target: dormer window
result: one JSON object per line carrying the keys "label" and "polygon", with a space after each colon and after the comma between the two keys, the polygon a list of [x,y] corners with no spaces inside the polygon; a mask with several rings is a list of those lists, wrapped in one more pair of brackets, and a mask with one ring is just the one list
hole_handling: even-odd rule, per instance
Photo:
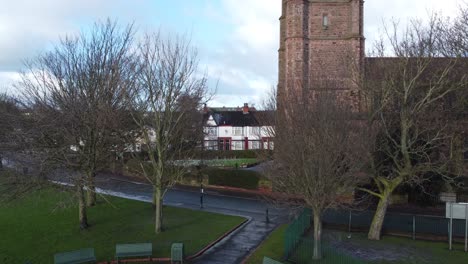
{"label": "dormer window", "polygon": [[322,19],[322,23],[323,29],[328,29],[329,23],[329,18],[327,14],[324,14]]}

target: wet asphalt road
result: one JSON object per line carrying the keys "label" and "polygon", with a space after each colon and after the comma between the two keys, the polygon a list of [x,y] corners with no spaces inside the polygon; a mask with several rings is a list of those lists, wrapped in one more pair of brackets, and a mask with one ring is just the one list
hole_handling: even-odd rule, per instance
{"label": "wet asphalt road", "polygon": [[[168,191],[164,199],[164,204],[166,205],[231,215],[241,216],[249,219],[244,225],[192,262],[196,264],[236,264],[241,262],[279,225],[287,220],[287,210],[274,208],[263,201],[255,199],[221,195],[212,191],[204,194],[204,209],[200,208],[200,192],[175,189]],[[110,178],[97,178],[97,183],[98,191],[111,195],[132,199],[151,202],[151,186],[144,184],[119,180]],[[269,222],[266,221],[266,209],[269,208]]]}
{"label": "wet asphalt road", "polygon": [[[199,257],[190,262],[194,264],[236,264],[240,263],[259,246],[262,241],[277,227],[281,224],[287,222],[289,214],[289,210],[276,208],[261,200],[249,198],[229,196],[224,195],[211,191],[206,192],[204,196],[204,207],[200,209],[200,192],[177,189],[172,189],[167,192],[164,199],[165,205],[230,215],[242,216],[248,219],[246,223],[214,246]],[[108,177],[96,177],[97,192],[106,194],[136,200],[152,202],[152,187],[146,184],[121,180]],[[64,178],[62,173],[58,173],[49,179],[61,184],[66,184],[70,181]],[[269,212],[269,221],[266,221],[266,208]],[[13,164],[7,163],[6,166]]]}

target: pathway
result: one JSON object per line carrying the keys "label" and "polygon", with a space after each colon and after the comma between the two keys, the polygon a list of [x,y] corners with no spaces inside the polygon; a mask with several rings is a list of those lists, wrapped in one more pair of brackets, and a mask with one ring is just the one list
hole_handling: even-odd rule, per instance
{"label": "pathway", "polygon": [[[197,264],[236,264],[240,263],[280,224],[287,220],[287,210],[281,210],[273,208],[269,208],[269,222],[266,221],[266,210],[268,206],[265,202],[257,199],[228,196],[219,194],[213,191],[207,192],[204,198],[204,208],[200,209],[200,196],[199,192],[176,189],[168,191],[164,199],[164,204],[172,206],[218,213],[245,217],[249,219],[246,223],[234,232],[219,242],[213,247],[191,262]],[[96,182],[97,190],[102,193],[125,198],[149,202],[152,202],[152,187],[146,184],[125,181],[109,178],[97,177]]]}

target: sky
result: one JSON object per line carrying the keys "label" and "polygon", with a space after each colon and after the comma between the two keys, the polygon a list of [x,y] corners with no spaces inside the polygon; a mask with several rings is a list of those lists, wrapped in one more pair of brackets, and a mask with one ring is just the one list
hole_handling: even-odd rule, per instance
{"label": "sky", "polygon": [[[18,72],[23,69],[24,61],[53,47],[61,37],[88,29],[96,22],[109,18],[116,19],[122,26],[133,22],[139,31],[161,31],[170,34],[184,34],[191,37],[191,42],[198,50],[199,68],[208,74],[210,89],[216,90],[216,95],[210,103],[211,106],[239,106],[246,103],[259,105],[271,89],[277,85],[279,34],[279,19],[281,12],[281,0],[13,0],[0,0],[0,92],[17,93],[11,85],[20,78]],[[396,19],[403,27],[410,18],[427,18],[430,12],[438,12],[445,16],[454,16],[464,0],[365,0],[365,32],[367,49],[381,35],[384,22]]]}

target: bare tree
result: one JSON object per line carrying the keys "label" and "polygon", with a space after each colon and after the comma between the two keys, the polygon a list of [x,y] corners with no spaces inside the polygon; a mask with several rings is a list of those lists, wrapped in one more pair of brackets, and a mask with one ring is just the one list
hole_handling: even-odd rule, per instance
{"label": "bare tree", "polygon": [[457,17],[453,18],[445,18],[437,17],[437,20],[433,21],[436,27],[435,30],[437,37],[437,50],[442,56],[449,57],[468,57],[468,2],[466,2],[459,7],[459,13]]}
{"label": "bare tree", "polygon": [[274,138],[275,143],[273,167],[266,171],[276,191],[296,196],[303,199],[306,206],[313,210],[314,237],[313,259],[321,259],[322,215],[327,209],[339,207],[352,202],[354,189],[365,180],[364,174],[360,173],[364,166],[365,162],[364,138],[365,128],[351,110],[349,105],[341,102],[338,97],[336,91],[314,90],[301,89],[300,95],[294,89],[290,89],[278,97],[278,109],[276,116]]}
{"label": "bare tree", "polygon": [[17,149],[20,142],[18,142],[19,138],[18,133],[21,128],[20,123],[22,113],[19,105],[16,99],[6,94],[1,93],[0,96],[0,171],[3,167],[3,161],[5,152],[14,151]]}
{"label": "bare tree", "polygon": [[121,29],[116,22],[108,21],[104,23],[96,23],[91,32],[65,38],[51,51],[37,57],[26,64],[28,71],[23,73],[18,87],[24,91],[24,96],[35,124],[34,136],[36,151],[47,157],[50,164],[65,168],[72,176],[76,189],[76,193],[79,205],[79,219],[81,228],[88,228],[84,187],[88,189],[88,205],[92,206],[96,201],[94,178],[98,170],[103,168],[111,155],[115,154],[115,147],[123,144],[121,135],[125,127],[123,123],[124,118],[129,112],[124,100],[130,87],[134,84],[135,59],[131,51],[133,34],[133,30],[131,25]]}
{"label": "bare tree", "polygon": [[[460,58],[468,58],[468,2],[466,2],[460,6],[458,16],[454,18],[445,18],[447,19],[440,18],[436,21],[437,49],[441,57]],[[468,108],[468,89],[460,89],[453,92],[448,96],[451,101],[454,112],[462,113],[466,113]]]}
{"label": "bare tree", "polygon": [[[30,137],[30,133],[33,127],[29,114],[20,99],[6,94],[0,94],[0,170],[2,179],[0,183],[2,190],[0,194],[0,201],[6,202],[24,197],[32,191],[39,189],[46,185],[43,176],[44,169],[42,167],[41,157],[32,151],[32,142]],[[7,158],[7,168],[2,167],[4,158]]]}
{"label": "bare tree", "polygon": [[[397,187],[407,184],[419,185],[428,180],[427,176],[433,172],[449,180],[455,175],[451,167],[451,143],[453,139],[451,129],[454,115],[451,103],[446,100],[451,93],[467,88],[468,81],[466,73],[467,61],[456,58],[442,57],[438,44],[440,37],[437,32],[439,18],[434,15],[427,25],[415,20],[401,35],[398,29],[398,24],[393,24],[393,28],[387,28],[386,39],[377,46],[374,58],[367,58],[362,83],[362,89],[367,96],[368,108],[372,127],[378,127],[380,133],[371,152],[371,166],[373,173],[373,188],[361,189],[379,199],[378,205],[367,237],[372,240],[379,240],[390,197]],[[389,47],[381,43],[390,43]],[[388,53],[394,57],[388,58]]]}
{"label": "bare tree", "polygon": [[133,117],[142,133],[142,139],[149,157],[149,161],[140,161],[141,173],[153,185],[153,202],[155,209],[155,232],[159,234],[162,230],[162,222],[163,198],[167,189],[177,182],[187,170],[183,163],[176,161],[194,158],[196,146],[201,143],[202,135],[202,116],[199,111],[207,95],[207,77],[199,72],[196,50],[191,47],[189,40],[183,37],[177,37],[164,39],[159,33],[146,35],[139,48],[140,63],[138,90],[134,92],[133,103],[135,109]]}

